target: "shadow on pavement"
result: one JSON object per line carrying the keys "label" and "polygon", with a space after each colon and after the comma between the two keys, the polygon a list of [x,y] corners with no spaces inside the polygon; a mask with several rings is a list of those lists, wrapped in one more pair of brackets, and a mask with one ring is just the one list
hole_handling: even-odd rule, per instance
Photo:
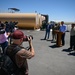
{"label": "shadow on pavement", "polygon": [[[75,51],[70,49],[64,49],[61,51],[69,52],[68,56],[69,55],[71,55],[75,56]],[[73,52],[72,53],[72,51],[73,51]]]}
{"label": "shadow on pavement", "polygon": [[48,47],[55,48],[60,48],[55,44]]}
{"label": "shadow on pavement", "polygon": [[64,49],[61,51],[70,52],[73,50],[69,49]]}
{"label": "shadow on pavement", "polygon": [[47,40],[45,39],[39,39],[42,40]]}
{"label": "shadow on pavement", "polygon": [[68,55],[72,55],[75,56],[75,52],[71,52],[73,53],[69,53]]}

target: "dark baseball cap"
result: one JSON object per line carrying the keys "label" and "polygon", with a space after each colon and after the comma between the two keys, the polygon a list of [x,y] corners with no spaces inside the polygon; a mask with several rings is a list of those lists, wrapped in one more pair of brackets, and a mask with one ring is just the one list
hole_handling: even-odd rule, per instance
{"label": "dark baseball cap", "polygon": [[26,37],[22,31],[21,30],[17,30],[13,32],[11,36],[13,39],[17,39],[26,38]]}

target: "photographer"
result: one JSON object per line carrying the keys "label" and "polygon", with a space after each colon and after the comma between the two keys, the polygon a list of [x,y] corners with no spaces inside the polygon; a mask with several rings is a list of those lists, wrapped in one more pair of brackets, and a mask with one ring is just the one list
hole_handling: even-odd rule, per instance
{"label": "photographer", "polygon": [[4,50],[6,46],[7,48],[8,44],[8,38],[10,34],[8,34],[5,30],[6,26],[0,21],[0,45],[2,48],[4,54]]}
{"label": "photographer", "polygon": [[[17,30],[13,32],[11,36],[12,36],[13,40],[13,43],[7,47],[6,52],[9,57],[12,58],[12,59],[19,69],[19,70],[15,72],[15,75],[28,75],[28,66],[27,59],[32,59],[30,58],[34,57],[35,54],[34,49],[32,43],[32,37],[28,37],[24,36],[24,34],[21,30]],[[29,42],[29,46],[30,48],[31,49],[27,50],[23,47],[20,45],[25,41],[28,41]],[[13,51],[14,48],[16,50],[17,48],[17,54],[16,52],[15,56],[13,56],[13,59],[11,56]],[[27,40],[25,40],[25,39],[26,39]]]}

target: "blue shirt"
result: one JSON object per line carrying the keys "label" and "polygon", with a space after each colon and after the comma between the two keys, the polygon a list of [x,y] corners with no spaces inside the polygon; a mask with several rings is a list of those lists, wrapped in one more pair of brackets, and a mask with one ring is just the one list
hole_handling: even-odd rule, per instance
{"label": "blue shirt", "polygon": [[66,25],[62,25],[62,27],[61,25],[59,31],[64,33],[66,30]]}

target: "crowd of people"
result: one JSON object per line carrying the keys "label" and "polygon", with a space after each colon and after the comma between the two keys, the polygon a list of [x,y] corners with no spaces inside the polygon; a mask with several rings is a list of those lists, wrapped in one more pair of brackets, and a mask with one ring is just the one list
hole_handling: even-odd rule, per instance
{"label": "crowd of people", "polygon": [[[28,75],[28,66],[27,59],[32,59],[30,58],[34,57],[35,54],[33,45],[32,44],[32,37],[26,37],[23,32],[19,29],[16,29],[15,31],[15,24],[16,26],[17,22],[11,22],[13,21],[7,22],[7,21],[3,23],[0,21],[0,46],[2,47],[2,51],[4,52],[1,53],[1,50],[0,53],[0,54],[4,54],[3,55],[2,57],[5,55],[9,56],[9,57],[13,62],[13,63],[17,65],[14,65],[18,67],[17,68],[15,72],[13,72],[13,75]],[[0,56],[0,74],[5,75],[7,75],[5,71],[4,73],[4,69],[3,71],[2,65],[5,65],[1,63],[4,62],[1,60],[1,58],[2,60],[1,55]],[[29,43],[29,49],[27,50],[26,48],[22,47],[22,44],[25,40],[26,38]],[[8,39],[11,38],[12,38],[12,43],[10,44],[7,43],[9,42]],[[12,55],[14,51],[15,54],[12,56]],[[15,48],[15,52],[14,50]]]}
{"label": "crowd of people", "polygon": [[[65,45],[65,35],[66,35],[66,31],[67,31],[67,25],[64,24],[64,21],[62,21],[60,23],[51,22],[46,25],[46,32],[45,32],[45,37],[44,37],[44,40],[49,40],[49,37],[50,37],[50,30],[52,34],[52,42],[57,42],[57,39],[58,39],[58,34],[56,33],[56,31],[61,32],[62,35],[61,35],[61,40],[60,41],[61,41],[61,45],[60,46],[64,46]],[[71,30],[70,30],[70,47],[68,49],[72,49],[75,50],[75,24],[73,23],[71,24]],[[52,31],[51,30],[52,30]]]}
{"label": "crowd of people", "polygon": [[8,46],[8,41],[10,37],[10,35],[13,31],[14,33],[16,22],[12,22],[12,21],[8,23],[7,21],[3,23],[0,21],[0,44],[3,50],[3,53],[6,46]]}
{"label": "crowd of people", "polygon": [[[4,55],[6,51],[6,54],[13,60],[11,61],[15,61],[14,62],[17,66],[18,67],[16,71],[12,73],[15,75],[28,75],[28,66],[27,59],[32,59],[30,58],[34,57],[35,53],[34,48],[32,42],[32,37],[26,37],[23,32],[19,29],[15,30],[15,25],[19,22],[14,22],[10,21],[12,22],[7,22],[7,21],[3,23],[0,21],[0,45],[2,48]],[[55,41],[56,43],[58,36],[58,34],[56,34],[56,31],[58,31],[62,33],[61,38],[60,42],[61,40],[61,46],[64,46],[65,44],[65,37],[67,29],[66,24],[65,26],[64,21],[60,21],[62,22],[56,24],[55,22],[51,22],[46,24],[46,30],[44,38],[44,40],[49,40],[51,32],[52,34],[52,41]],[[70,39],[70,47],[67,49],[71,49],[75,50],[75,24],[71,24]],[[29,44],[29,50],[28,50],[22,46],[22,44],[25,40],[26,38]],[[11,44],[9,46],[8,41],[9,43],[8,39],[11,38],[13,39]],[[12,54],[14,51],[15,48],[16,53],[13,57]],[[1,74],[1,70],[0,72]]]}

